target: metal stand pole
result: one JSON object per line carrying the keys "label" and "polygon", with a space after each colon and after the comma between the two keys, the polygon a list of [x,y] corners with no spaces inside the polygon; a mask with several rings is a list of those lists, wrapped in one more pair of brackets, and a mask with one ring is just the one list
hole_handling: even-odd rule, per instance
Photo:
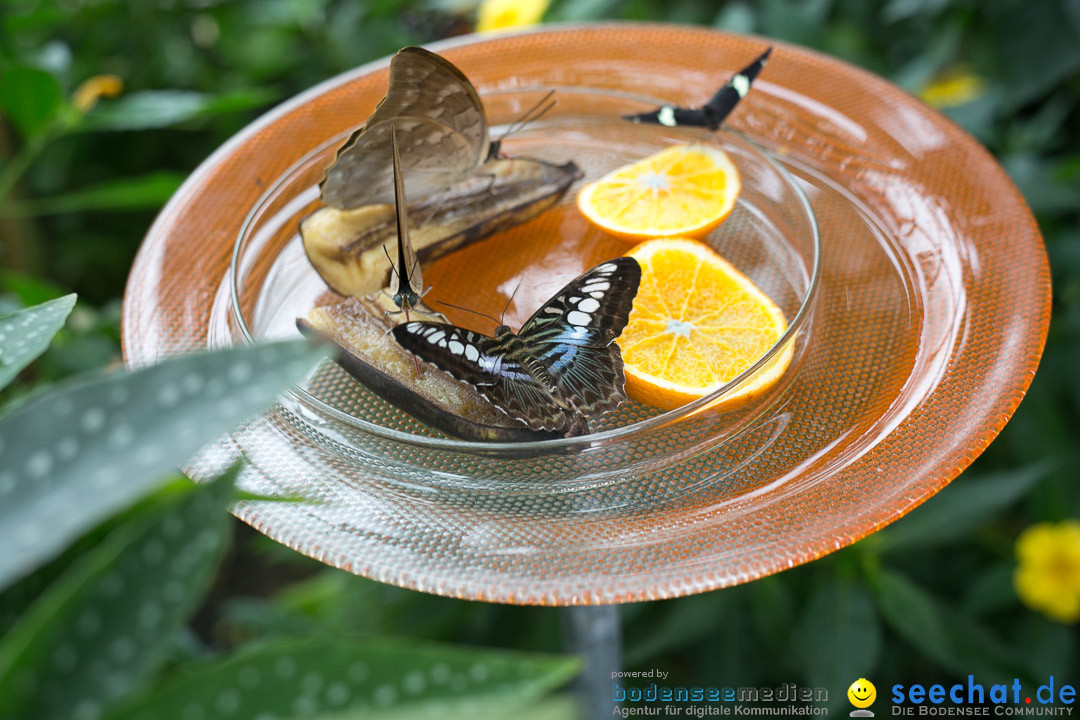
{"label": "metal stand pole", "polygon": [[581,657],[584,662],[583,671],[576,680],[575,687],[581,702],[583,720],[606,720],[612,716],[612,673],[621,669],[621,635],[618,606],[614,605],[596,606],[571,606],[564,609],[564,642],[569,652]]}

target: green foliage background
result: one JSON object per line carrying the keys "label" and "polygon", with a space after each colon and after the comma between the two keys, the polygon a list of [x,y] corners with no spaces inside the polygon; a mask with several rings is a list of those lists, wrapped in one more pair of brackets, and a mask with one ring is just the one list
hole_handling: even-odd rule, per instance
{"label": "green foliage background", "polygon": [[[548,20],[582,21],[610,18],[697,23],[799,43],[853,62],[917,92],[944,75],[964,71],[982,79],[979,96],[943,110],[989,147],[1013,177],[1038,217],[1050,253],[1054,285],[1054,316],[1044,360],[1027,398],[998,440],[959,480],[911,516],[840,553],[759,582],[703,596],[623,607],[626,666],[669,670],[680,685],[763,685],[794,681],[839,691],[859,676],[891,682],[942,682],[974,672],[980,679],[1077,677],[1077,629],[1050,621],[1021,606],[1011,585],[1014,539],[1028,524],[1080,516],[1079,386],[1073,373],[1080,351],[1080,32],[1080,1],[887,0],[765,0],[754,2],[563,0],[550,7]],[[76,291],[80,300],[52,345],[0,398],[15,407],[64,377],[118,366],[119,297],[135,251],[154,214],[187,174],[228,137],[271,105],[349,67],[469,28],[469,8],[445,1],[355,0],[162,0],[158,2],[7,0],[0,7],[0,105],[7,109],[0,142],[0,314]],[[195,615],[161,643],[158,678],[197,677],[226,653],[258,643],[296,643],[297,637],[389,635],[389,648],[430,640],[516,650],[561,652],[558,610],[495,606],[427,596],[365,581],[315,564],[233,522],[233,540]],[[15,627],[50,580],[131,518],[120,517],[99,528],[55,563],[0,596],[2,630]],[[123,77],[125,93],[80,116],[64,102],[83,80],[105,72]],[[570,706],[553,706],[551,717],[565,716]]]}

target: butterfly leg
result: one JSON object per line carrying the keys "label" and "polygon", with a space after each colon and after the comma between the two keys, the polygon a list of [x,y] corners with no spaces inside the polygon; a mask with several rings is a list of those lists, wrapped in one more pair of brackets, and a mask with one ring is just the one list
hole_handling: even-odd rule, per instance
{"label": "butterfly leg", "polygon": [[[384,316],[388,317],[392,315],[399,315],[404,314],[406,323],[410,322],[409,306],[405,305],[401,309],[396,311],[388,310],[384,312]],[[419,363],[419,360],[415,354],[411,353],[413,360],[416,374],[419,375],[421,370]],[[390,334],[399,323],[394,323],[388,328],[384,334]]]}
{"label": "butterfly leg", "polygon": [[487,178],[488,182],[488,186],[484,188],[483,192],[490,194],[497,181],[497,176],[493,173],[480,173],[479,176]]}
{"label": "butterfly leg", "polygon": [[590,431],[588,421],[586,417],[582,415],[577,415],[572,422],[569,429],[566,434],[566,437],[576,437],[588,434]]}
{"label": "butterfly leg", "polygon": [[[441,321],[450,324],[448,318],[441,311],[437,311],[430,308],[425,304],[424,309],[426,312],[441,319]],[[420,296],[421,301],[428,295],[433,288],[433,286],[428,286],[422,293]]]}
{"label": "butterfly leg", "polygon": [[426,225],[433,220],[440,210],[440,207],[436,206],[432,206],[425,218],[418,223],[414,225],[410,222],[410,227],[418,228]]}
{"label": "butterfly leg", "polygon": [[[394,316],[401,315],[403,311],[401,310],[385,310],[384,313],[384,317],[390,318],[388,317]],[[389,327],[384,334],[390,334],[394,328],[398,323],[394,322]],[[389,293],[383,289],[380,293],[390,297]]]}

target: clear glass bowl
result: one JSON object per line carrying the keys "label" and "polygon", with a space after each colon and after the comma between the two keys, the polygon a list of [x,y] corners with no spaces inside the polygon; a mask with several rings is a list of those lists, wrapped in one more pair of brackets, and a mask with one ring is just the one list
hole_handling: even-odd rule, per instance
{"label": "clear glass bowl", "polygon": [[[771,396],[739,416],[692,409],[626,426],[623,433],[540,447],[490,448],[430,438],[394,416],[341,417],[321,406],[336,397],[324,392],[314,402],[301,392],[237,429],[184,467],[190,477],[206,481],[239,457],[247,459],[239,483],[255,494],[315,499],[310,503],[244,500],[232,509],[242,520],[284,544],[346,571],[413,589],[473,600],[529,604],[613,603],[668,598],[737,584],[814,560],[876,531],[933,496],[985,449],[1016,409],[1037,367],[1050,317],[1050,273],[1037,225],[1005,172],[973,138],[899,88],[845,63],[791,45],[778,45],[753,91],[731,120],[790,170],[810,198],[823,238],[819,271],[807,271],[793,364]],[[239,316],[258,338],[292,334],[294,316],[306,312],[322,290],[294,241],[296,219],[314,205],[322,162],[311,163],[311,148],[366,116],[386,91],[387,59],[340,75],[277,107],[223,145],[179,190],[151,227],[130,274],[123,315],[124,356],[130,368],[245,338]],[[519,137],[551,150],[543,133],[582,138],[564,149],[585,165],[593,152],[655,144],[711,136],[624,125],[614,114],[650,110],[658,98],[692,105],[763,49],[762,40],[699,28],[633,23],[533,29],[525,33],[457,38],[433,48],[459,66],[481,89],[559,85],[561,115]],[[240,316],[234,312],[230,260],[236,235],[254,206],[237,259]],[[462,257],[502,258],[489,249],[533,232],[525,228],[460,252]],[[438,263],[424,275],[442,293],[455,265]],[[507,120],[499,93],[485,96],[494,121]],[[554,210],[532,228],[558,229]],[[601,138],[589,116],[610,118]],[[512,111],[535,101],[524,89]],[[358,387],[341,372],[340,393]]]}
{"label": "clear glass bowl", "polygon": [[[555,207],[537,219],[445,257],[424,268],[426,282],[434,287],[429,297],[497,314],[521,279],[532,292],[518,295],[507,321],[514,328],[560,287],[588,267],[626,252],[630,246],[588,225],[573,203],[580,186],[616,168],[677,143],[712,144],[727,152],[741,173],[742,190],[734,212],[704,240],[757,284],[783,311],[790,325],[784,335],[757,363],[712,395],[665,414],[631,401],[596,422],[593,433],[581,437],[511,444],[461,441],[442,436],[371,394],[331,361],[318,368],[285,402],[298,427],[351,460],[400,466],[403,481],[473,486],[543,483],[550,490],[562,483],[607,483],[697,455],[735,438],[748,424],[759,424],[781,403],[791,378],[799,372],[801,352],[811,331],[820,250],[816,221],[806,195],[790,174],[742,134],[629,123],[619,117],[659,103],[650,99],[577,87],[555,87],[558,105],[540,121],[504,140],[503,154],[563,163],[572,159],[584,173]],[[295,319],[305,314],[328,289],[305,258],[298,229],[300,220],[321,206],[317,184],[348,133],[342,133],[308,153],[266,190],[239,232],[233,252],[228,332],[210,341],[220,345],[295,336]],[[488,93],[483,98],[495,138],[550,88],[538,87]],[[785,352],[794,356],[781,381],[737,410],[721,412],[717,407]],[[448,309],[452,321],[490,334],[488,321]]]}

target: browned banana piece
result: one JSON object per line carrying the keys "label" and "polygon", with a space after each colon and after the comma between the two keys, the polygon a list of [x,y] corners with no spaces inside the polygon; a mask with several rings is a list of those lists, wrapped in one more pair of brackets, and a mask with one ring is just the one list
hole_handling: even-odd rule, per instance
{"label": "browned banana piece", "polygon": [[[498,159],[483,165],[482,169],[445,189],[409,204],[408,212],[411,241],[422,264],[426,264],[461,247],[529,220],[555,205],[581,172],[572,161],[560,166],[525,158]],[[390,205],[371,205],[349,210],[325,207],[306,218],[300,228],[306,254],[314,267],[331,289],[342,295],[354,297],[368,296],[389,285],[391,265],[387,256],[396,257],[397,234],[394,207]]]}
{"label": "browned banana piece", "polygon": [[[495,408],[472,387],[424,363],[420,363],[418,371],[414,356],[399,345],[388,331],[394,323],[384,312],[398,309],[382,293],[373,298],[350,298],[338,303],[314,307],[306,317],[297,319],[297,326],[302,332],[327,338],[338,347],[337,362],[372,392],[428,425],[456,438],[475,441],[522,442],[560,437],[556,433],[532,430]],[[438,320],[437,316],[415,313],[413,319]]]}

